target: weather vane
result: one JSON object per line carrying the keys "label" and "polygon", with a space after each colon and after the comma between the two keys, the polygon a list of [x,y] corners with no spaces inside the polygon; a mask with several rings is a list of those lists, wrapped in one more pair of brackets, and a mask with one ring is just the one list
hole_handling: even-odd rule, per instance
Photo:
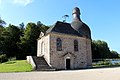
{"label": "weather vane", "polygon": [[66,22],[66,18],[70,17],[68,16],[70,15],[65,15],[61,17],[64,18],[63,22]]}

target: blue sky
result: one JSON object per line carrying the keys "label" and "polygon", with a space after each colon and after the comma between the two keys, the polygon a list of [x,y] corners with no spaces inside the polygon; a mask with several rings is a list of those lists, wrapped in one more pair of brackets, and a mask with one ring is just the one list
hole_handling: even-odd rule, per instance
{"label": "blue sky", "polygon": [[77,6],[78,7],[80,8],[81,13],[81,17],[82,21],[86,23],[91,29],[92,35],[92,39],[95,40],[103,40],[107,42],[110,48],[110,50],[114,50],[120,53],[120,36],[119,38],[120,32],[120,0],[0,0],[0,14],[1,18],[7,22],[7,24],[12,23],[10,24],[18,25],[23,22],[26,24],[29,22],[34,22],[41,21],[43,24],[50,25],[54,24],[57,21],[63,21],[62,15],[68,14],[69,16],[69,18],[67,18],[67,22],[69,22],[69,24],[72,20],[72,9]]}

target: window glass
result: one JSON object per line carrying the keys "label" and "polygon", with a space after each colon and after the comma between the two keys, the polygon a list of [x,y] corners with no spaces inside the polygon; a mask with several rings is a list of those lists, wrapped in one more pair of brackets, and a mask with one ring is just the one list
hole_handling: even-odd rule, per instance
{"label": "window glass", "polygon": [[78,51],[78,41],[76,40],[74,40],[74,51]]}
{"label": "window glass", "polygon": [[59,38],[57,38],[57,51],[62,51],[62,40]]}

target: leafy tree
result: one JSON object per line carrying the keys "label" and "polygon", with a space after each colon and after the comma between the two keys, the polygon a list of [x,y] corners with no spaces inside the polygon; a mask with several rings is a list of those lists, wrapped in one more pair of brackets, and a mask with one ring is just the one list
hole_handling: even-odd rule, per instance
{"label": "leafy tree", "polygon": [[119,56],[117,52],[115,51],[110,51],[108,46],[107,42],[99,40],[95,41],[94,39],[92,42],[92,58],[95,59],[99,59],[112,58],[119,58]]}
{"label": "leafy tree", "polygon": [[110,53],[111,53],[110,58],[119,58],[119,54],[115,51],[112,50]]}
{"label": "leafy tree", "polygon": [[47,31],[49,27],[43,24],[39,21],[38,20],[37,25],[40,29],[40,31],[45,33],[46,31],[46,29]]}
{"label": "leafy tree", "polygon": [[37,50],[36,52],[37,39],[39,36],[40,32],[40,28],[34,23],[28,23],[25,30],[24,35],[25,36],[21,37],[21,43],[22,47],[21,45],[22,48],[21,49],[25,50],[22,52],[27,54],[25,55],[36,55]]}
{"label": "leafy tree", "polygon": [[1,51],[2,53],[7,55],[9,57],[13,57],[17,55],[15,54],[17,54],[19,50],[18,51],[17,43],[20,42],[20,29],[16,26],[10,24],[5,30],[2,34],[1,37],[2,35],[1,39],[2,38],[0,41],[1,45]]}
{"label": "leafy tree", "polygon": [[23,56],[24,58],[29,55],[36,56],[37,54],[37,40],[39,36],[41,31],[44,32],[49,28],[50,27],[48,27],[44,25],[39,21],[38,20],[37,24],[31,22],[26,25],[26,28],[24,32],[24,36],[21,37],[20,40],[21,38],[21,43],[19,45],[19,50],[20,48],[22,52],[20,52],[24,54],[20,56]]}
{"label": "leafy tree", "polygon": [[39,22],[38,20],[37,25],[37,26],[41,27],[43,25],[40,20]]}
{"label": "leafy tree", "polygon": [[0,27],[2,27],[7,23],[5,21],[1,19],[1,16],[0,19]]}
{"label": "leafy tree", "polygon": [[24,36],[24,32],[25,28],[24,29],[25,26],[23,22],[20,24],[19,23],[20,33],[21,31],[21,36]]}
{"label": "leafy tree", "polygon": [[0,19],[0,37],[1,39],[1,35],[4,30],[5,30],[4,25],[7,23],[5,21],[1,19],[1,16]]}
{"label": "leafy tree", "polygon": [[109,58],[110,56],[110,51],[108,45],[105,41],[97,40],[98,41],[93,40],[92,43],[92,53],[93,59],[103,58],[101,59],[105,58]]}

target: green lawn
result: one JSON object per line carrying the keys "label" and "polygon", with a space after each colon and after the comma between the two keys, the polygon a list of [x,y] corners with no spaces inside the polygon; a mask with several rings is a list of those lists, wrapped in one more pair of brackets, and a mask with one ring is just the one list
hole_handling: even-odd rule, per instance
{"label": "green lawn", "polygon": [[32,71],[32,66],[29,64],[28,64],[26,60],[17,60],[15,61],[11,61],[3,63],[0,64],[0,72],[25,72]]}

